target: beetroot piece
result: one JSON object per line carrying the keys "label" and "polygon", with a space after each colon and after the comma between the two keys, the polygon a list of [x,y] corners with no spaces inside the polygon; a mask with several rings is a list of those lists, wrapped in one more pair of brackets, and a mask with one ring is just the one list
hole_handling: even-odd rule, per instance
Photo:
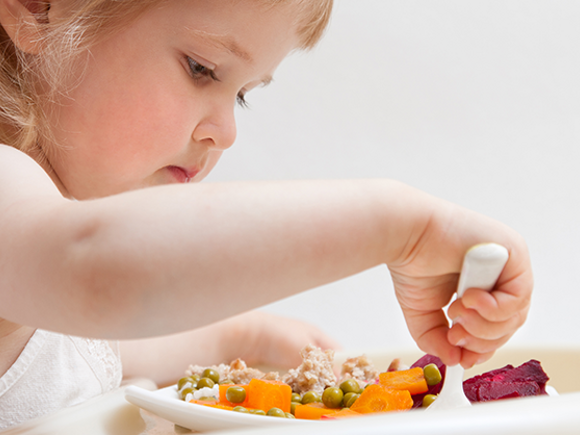
{"label": "beetroot piece", "polygon": [[477,391],[479,402],[503,399],[508,398],[540,395],[540,387],[535,381],[521,382],[499,382],[488,382],[480,385]]}
{"label": "beetroot piece", "polygon": [[549,378],[543,370],[538,360],[531,360],[515,368],[511,365],[476,376],[465,381],[463,385],[466,396],[472,402],[481,402],[514,397],[533,396],[545,394],[545,386]]}
{"label": "beetroot piece", "polygon": [[436,364],[440,372],[442,377],[442,381],[436,385],[430,386],[427,392],[420,394],[414,395],[412,396],[414,403],[412,408],[417,408],[422,407],[423,400],[424,396],[428,394],[432,394],[436,395],[440,392],[443,385],[445,379],[446,367],[438,357],[432,355],[426,354],[414,363],[411,368],[419,367],[423,368],[427,365],[432,363]]}

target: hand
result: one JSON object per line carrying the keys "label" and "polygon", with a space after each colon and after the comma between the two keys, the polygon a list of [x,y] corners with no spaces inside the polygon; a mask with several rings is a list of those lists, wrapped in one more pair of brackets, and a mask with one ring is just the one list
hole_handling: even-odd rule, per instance
{"label": "hand", "polygon": [[[455,206],[450,206],[446,213],[435,214],[419,241],[401,255],[398,260],[389,264],[396,292],[410,331],[418,346],[425,352],[439,356],[445,364],[454,365],[458,363],[467,368],[491,358],[496,349],[503,345],[525,321],[529,307],[533,283],[530,260],[526,245],[520,235],[502,224]],[[498,242],[508,249],[510,257],[493,291],[489,292],[478,289],[468,289],[462,299],[454,301],[449,307],[448,316],[454,323],[451,329],[443,309],[449,303],[456,289],[463,256],[470,247],[481,242]]]}
{"label": "hand", "polygon": [[302,361],[299,351],[308,344],[312,344],[321,348],[339,350],[341,347],[339,343],[316,327],[308,323],[295,319],[282,317],[260,311],[251,311],[218,323],[216,326],[223,328],[224,342],[229,344],[223,346],[224,362],[229,362],[238,357],[244,360],[250,366],[260,365],[275,368],[288,369],[297,367]]}
{"label": "hand", "polygon": [[182,333],[146,339],[120,341],[124,376],[128,378],[144,377],[152,380],[160,386],[166,386],[174,383],[182,376],[190,364],[205,366],[216,365],[223,363],[228,364],[236,358],[241,358],[250,366],[265,366],[283,370],[297,367],[302,361],[299,351],[308,344],[313,344],[324,349],[340,349],[340,345],[327,335],[314,326],[298,320],[277,316],[259,311],[251,311],[204,327]]}

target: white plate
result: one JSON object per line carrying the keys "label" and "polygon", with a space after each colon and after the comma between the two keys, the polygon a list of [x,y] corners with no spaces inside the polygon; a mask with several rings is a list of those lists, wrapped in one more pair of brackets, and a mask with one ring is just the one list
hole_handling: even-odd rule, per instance
{"label": "white plate", "polygon": [[[390,413],[365,417],[321,422],[317,425],[307,425],[300,428],[299,435],[459,435],[578,435],[580,431],[580,393],[569,393],[554,397],[545,396],[510,399],[478,404],[467,408],[441,410],[431,413],[416,411],[397,413]],[[220,432],[220,435],[245,435],[249,432],[253,435],[297,435],[297,431],[287,425],[277,428],[255,428],[250,431],[236,430]]]}
{"label": "white plate", "polygon": [[[178,425],[192,430],[204,432],[229,429],[236,429],[252,427],[267,427],[289,425],[295,427],[310,423],[309,421],[270,417],[233,412],[185,402],[178,397],[176,385],[154,391],[150,391],[136,386],[128,386],[125,391],[125,397],[129,402],[170,421]],[[319,424],[324,422],[314,422]]]}
{"label": "white plate", "polygon": [[[229,430],[238,431],[252,428],[256,429],[263,428],[269,432],[276,428],[277,434],[293,433],[298,427],[302,435],[329,433],[327,429],[337,430],[337,423],[341,428],[364,427],[370,434],[377,423],[381,433],[424,435],[427,427],[430,435],[446,435],[468,431],[472,434],[527,433],[541,434],[548,433],[577,433],[580,422],[580,393],[565,394],[557,397],[546,396],[514,399],[479,404],[469,408],[445,410],[434,413],[424,413],[419,410],[403,413],[398,413],[337,421],[319,421],[297,420],[251,415],[208,407],[185,402],[178,397],[176,386],[151,391],[135,386],[128,386],[125,391],[125,397],[129,402],[185,428],[202,432]],[[474,428],[473,422],[479,419],[478,427]],[[567,432],[566,428],[573,428],[574,432]],[[548,428],[556,432],[543,432]],[[527,432],[520,432],[524,427]],[[508,428],[514,432],[507,432]]]}

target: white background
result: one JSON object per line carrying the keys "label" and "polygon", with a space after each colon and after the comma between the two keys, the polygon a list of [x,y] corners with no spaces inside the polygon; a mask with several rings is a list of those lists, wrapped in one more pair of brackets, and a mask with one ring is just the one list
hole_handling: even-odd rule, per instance
{"label": "white background", "polygon": [[[293,54],[280,67],[271,86],[247,95],[252,109],[238,112],[238,139],[207,181],[386,177],[394,178],[507,223],[527,238],[535,271],[536,286],[528,322],[512,339],[509,345],[580,345],[580,276],[580,230],[578,190],[580,183],[580,1],[500,0],[337,0],[332,21],[325,37],[313,52]],[[347,349],[383,349],[414,346],[394,296],[387,268],[383,266],[265,307],[269,311],[310,320],[340,340]]]}

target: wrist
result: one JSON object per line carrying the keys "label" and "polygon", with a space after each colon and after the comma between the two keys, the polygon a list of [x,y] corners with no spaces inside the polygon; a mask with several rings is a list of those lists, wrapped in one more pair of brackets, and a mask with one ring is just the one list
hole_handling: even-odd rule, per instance
{"label": "wrist", "polygon": [[451,216],[451,204],[430,195],[413,187],[397,181],[388,180],[381,198],[381,211],[378,217],[382,227],[379,233],[383,236],[380,240],[379,253],[382,263],[392,266],[402,265],[411,260],[426,242],[435,236],[440,238],[444,232],[442,224]]}

